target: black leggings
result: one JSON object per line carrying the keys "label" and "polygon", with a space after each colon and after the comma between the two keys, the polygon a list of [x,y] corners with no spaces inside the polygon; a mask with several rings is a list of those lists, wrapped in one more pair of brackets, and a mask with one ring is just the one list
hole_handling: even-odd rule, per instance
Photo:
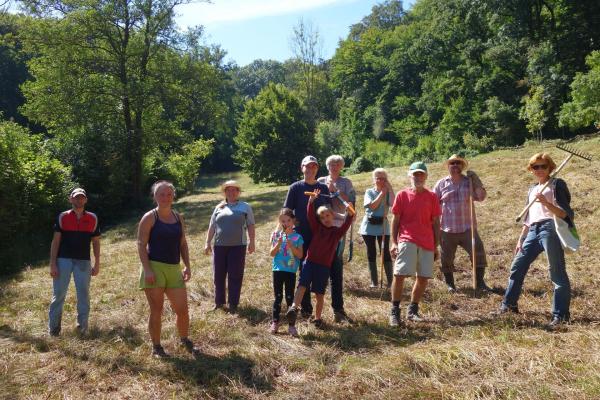
{"label": "black leggings", "polygon": [[[362,235],[364,241],[367,247],[367,255],[368,261],[372,262],[377,261],[377,254],[376,241],[381,249],[381,236]],[[389,249],[390,239],[390,235],[385,235],[384,246],[384,261],[391,261],[391,257]]]}
{"label": "black leggings", "polygon": [[296,274],[294,273],[282,271],[273,271],[273,286],[275,298],[273,305],[273,321],[279,322],[282,301],[283,299],[284,287],[285,285],[285,298],[288,307],[292,305],[294,297],[296,278]]}

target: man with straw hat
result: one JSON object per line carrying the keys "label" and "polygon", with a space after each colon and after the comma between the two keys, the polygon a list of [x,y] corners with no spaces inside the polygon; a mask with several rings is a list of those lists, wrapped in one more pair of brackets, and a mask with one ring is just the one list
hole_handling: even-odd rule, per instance
{"label": "man with straw hat", "polygon": [[466,176],[462,173],[467,169],[468,163],[464,158],[454,154],[445,162],[449,175],[439,180],[434,187],[434,191],[440,200],[442,209],[441,224],[441,267],[449,292],[456,292],[454,277],[454,262],[456,250],[459,245],[468,253],[472,264],[473,242],[475,249],[476,289],[487,291],[492,290],[485,284],[484,276],[487,263],[484,246],[478,234],[474,209],[471,204],[472,201],[483,201],[486,197],[486,191],[480,179],[472,170],[466,171]]}

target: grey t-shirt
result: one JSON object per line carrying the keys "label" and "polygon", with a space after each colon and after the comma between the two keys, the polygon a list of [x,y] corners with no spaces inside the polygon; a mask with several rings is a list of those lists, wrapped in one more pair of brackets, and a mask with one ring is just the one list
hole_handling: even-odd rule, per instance
{"label": "grey t-shirt", "polygon": [[[350,179],[342,176],[340,176],[334,183],[336,190],[342,193],[348,197],[348,201],[352,203],[356,202],[356,194]],[[345,207],[341,201],[337,198],[333,198],[331,207],[333,211],[339,214],[345,214]],[[338,227],[342,226],[344,222],[344,218],[343,216],[335,214],[334,225]],[[322,183],[328,186],[329,176],[318,178],[318,182]]]}
{"label": "grey t-shirt", "polygon": [[223,207],[217,206],[211,215],[210,225],[215,227],[215,246],[234,246],[247,245],[247,226],[255,224],[253,213],[251,206],[245,202],[239,201],[233,204],[227,204]]}

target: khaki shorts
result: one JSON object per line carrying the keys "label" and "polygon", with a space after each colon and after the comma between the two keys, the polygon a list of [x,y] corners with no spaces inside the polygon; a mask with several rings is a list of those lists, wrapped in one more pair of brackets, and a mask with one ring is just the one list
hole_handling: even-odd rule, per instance
{"label": "khaki shorts", "polygon": [[185,288],[185,283],[183,279],[182,270],[180,264],[169,264],[156,261],[150,260],[150,266],[154,273],[155,277],[155,285],[148,285],[145,281],[145,276],[143,267],[140,268],[139,288],[140,290],[148,288]]}
{"label": "khaki shorts", "polygon": [[407,276],[413,276],[415,275],[419,277],[432,278],[433,274],[434,256],[434,252],[422,248],[411,242],[398,242],[398,254],[395,261],[394,270],[394,275]]}

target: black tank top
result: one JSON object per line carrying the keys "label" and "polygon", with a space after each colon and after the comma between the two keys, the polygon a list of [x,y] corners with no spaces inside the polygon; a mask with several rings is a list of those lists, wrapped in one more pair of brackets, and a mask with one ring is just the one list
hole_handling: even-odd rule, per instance
{"label": "black tank top", "polygon": [[148,244],[149,256],[149,260],[170,264],[180,264],[180,247],[182,232],[182,228],[180,220],[175,212],[173,212],[177,222],[171,224],[162,222],[159,217],[157,211],[153,210],[155,221],[154,225],[151,230]]}

